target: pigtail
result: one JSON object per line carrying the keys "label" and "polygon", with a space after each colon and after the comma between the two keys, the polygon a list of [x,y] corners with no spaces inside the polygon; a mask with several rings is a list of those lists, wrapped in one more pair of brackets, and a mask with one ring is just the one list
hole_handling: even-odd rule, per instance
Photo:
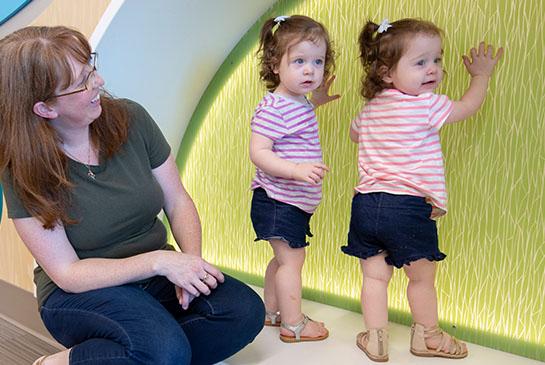
{"label": "pigtail", "polygon": [[266,88],[270,90],[275,88],[279,82],[279,76],[274,73],[274,67],[280,62],[275,55],[277,47],[273,31],[277,23],[273,18],[269,18],[264,24],[260,32],[259,39],[260,45],[257,54],[260,61],[261,69],[259,74],[261,79],[265,84]]}
{"label": "pigtail", "polygon": [[379,92],[387,86],[383,80],[387,69],[379,56],[381,34],[377,33],[379,26],[371,21],[368,21],[361,31],[358,40],[360,51],[360,57],[364,70],[364,74],[362,77],[360,94],[366,99],[370,100]]}
{"label": "pigtail", "polygon": [[376,49],[378,45],[378,41],[374,36],[379,27],[378,25],[370,21],[368,21],[362,30],[360,34],[358,39],[358,43],[360,48],[360,59],[364,67],[367,68],[371,62],[377,59],[376,58],[377,53],[375,49]]}

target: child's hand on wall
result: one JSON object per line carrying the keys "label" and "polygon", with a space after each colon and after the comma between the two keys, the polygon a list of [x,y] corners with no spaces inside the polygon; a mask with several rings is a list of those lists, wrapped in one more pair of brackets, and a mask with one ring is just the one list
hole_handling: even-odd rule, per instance
{"label": "child's hand on wall", "polygon": [[481,75],[489,77],[492,75],[495,66],[497,62],[501,57],[503,53],[503,49],[501,46],[498,50],[497,56],[493,57],[494,52],[494,48],[492,45],[488,45],[485,52],[485,43],[481,42],[479,46],[477,51],[474,47],[470,51],[471,59],[465,55],[462,56],[463,61],[469,73],[472,77],[481,76]]}

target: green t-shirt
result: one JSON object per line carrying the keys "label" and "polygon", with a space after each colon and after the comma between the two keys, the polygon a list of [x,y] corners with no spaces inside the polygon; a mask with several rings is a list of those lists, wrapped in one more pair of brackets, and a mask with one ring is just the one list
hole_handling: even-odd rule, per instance
{"label": "green t-shirt", "polygon": [[[164,200],[162,189],[152,174],[152,170],[165,162],[170,153],[170,148],[159,128],[143,107],[133,101],[121,100],[127,104],[130,115],[129,134],[128,139],[117,154],[97,166],[90,167],[96,177],[93,181],[89,176],[87,166],[69,158],[70,179],[75,185],[72,190],[72,203],[68,213],[70,218],[80,220],[78,224],[65,227],[67,236],[75,251],[80,259],[95,257],[106,258],[123,258],[150,251],[162,249],[172,249],[167,243],[167,234],[164,226],[157,216],[163,208]],[[39,309],[56,286],[39,265],[34,271],[34,280],[37,286],[38,305]],[[10,184],[4,183],[4,188],[9,218],[22,218],[30,216],[14,193]]]}

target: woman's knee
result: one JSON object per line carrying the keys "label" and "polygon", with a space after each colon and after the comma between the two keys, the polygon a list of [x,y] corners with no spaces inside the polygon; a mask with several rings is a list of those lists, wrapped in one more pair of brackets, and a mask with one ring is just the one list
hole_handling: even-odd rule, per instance
{"label": "woman's knee", "polygon": [[71,357],[75,362],[98,358],[119,363],[188,364],[191,358],[191,348],[185,334],[178,323],[155,299],[133,286],[123,286],[76,294],[69,294],[58,291],[54,292],[46,302],[41,312],[44,323],[53,336],[66,347],[73,347]]}
{"label": "woman's knee", "polygon": [[167,327],[162,328],[155,338],[150,338],[133,344],[132,354],[131,358],[138,359],[137,363],[162,364],[190,364],[192,356],[192,352],[190,344],[188,340],[180,326],[176,326],[170,329]]}
{"label": "woman's knee", "polygon": [[228,316],[231,320],[233,324],[233,329],[237,329],[241,332],[247,333],[248,337],[252,338],[247,342],[251,342],[256,335],[262,330],[264,323],[263,319],[265,315],[265,308],[262,300],[258,294],[251,288],[247,285],[233,278],[226,276],[226,282],[229,286],[228,291],[237,298],[233,297],[229,304],[229,312]]}

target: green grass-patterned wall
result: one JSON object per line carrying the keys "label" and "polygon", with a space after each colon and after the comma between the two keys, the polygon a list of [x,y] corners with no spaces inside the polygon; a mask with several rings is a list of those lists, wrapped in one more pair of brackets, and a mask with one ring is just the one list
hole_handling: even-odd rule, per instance
{"label": "green grass-patterned wall", "polygon": [[[358,93],[361,68],[358,59],[356,41],[360,28],[368,17],[377,22],[385,18],[420,17],[434,22],[444,29],[444,66],[448,73],[438,91],[458,99],[470,81],[460,58],[481,40],[505,47],[505,53],[490,83],[490,92],[481,111],[467,121],[443,128],[441,134],[449,196],[449,213],[438,221],[441,248],[449,257],[438,265],[437,286],[441,322],[452,333],[468,341],[545,361],[545,222],[544,218],[545,146],[544,6],[542,0],[475,0],[471,1],[425,0],[279,0],[248,33],[231,53],[206,91],[190,122],[177,158],[184,184],[194,199],[202,219],[204,256],[211,262],[254,283],[260,284],[272,250],[263,242],[255,243],[249,215],[251,194],[248,188],[254,170],[248,156],[251,114],[265,91],[258,79],[258,67],[255,55],[257,34],[264,18],[284,14],[305,14],[323,22],[329,30],[338,54],[334,92],[342,93],[342,98],[317,110],[325,161],[331,170],[324,182],[324,200],[311,222],[315,236],[311,241],[303,274],[304,296],[359,312],[361,277],[358,261],[341,253],[339,247],[345,244],[348,228],[352,190],[357,180],[356,146],[349,141],[348,126],[364,103]],[[411,323],[405,294],[406,280],[398,270],[389,287],[390,319],[403,323]]]}

